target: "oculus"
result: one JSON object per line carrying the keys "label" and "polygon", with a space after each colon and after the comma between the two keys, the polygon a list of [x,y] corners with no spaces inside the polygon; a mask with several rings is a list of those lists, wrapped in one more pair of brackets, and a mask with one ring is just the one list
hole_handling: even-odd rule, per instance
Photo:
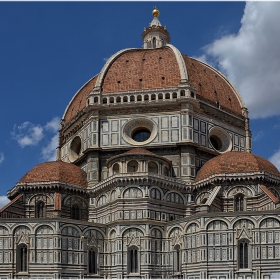
{"label": "oculus", "polygon": [[76,160],[79,156],[81,151],[81,138],[78,136],[76,136],[72,141],[70,145],[69,161],[70,160],[72,162]]}
{"label": "oculus", "polygon": [[232,141],[230,136],[228,132],[227,132],[223,129],[219,127],[215,126],[216,127],[212,127],[209,132],[209,137],[210,147],[211,145],[213,149],[221,153],[223,153],[231,150],[232,148]]}
{"label": "oculus", "polygon": [[142,118],[138,118],[128,121],[123,127],[123,139],[128,143],[135,146],[144,145],[149,143],[156,137],[157,133],[157,126],[155,122],[149,119]]}

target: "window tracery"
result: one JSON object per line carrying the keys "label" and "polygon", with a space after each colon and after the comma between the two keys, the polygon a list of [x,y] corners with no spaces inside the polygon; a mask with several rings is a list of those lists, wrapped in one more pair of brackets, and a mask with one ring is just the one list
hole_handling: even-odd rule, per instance
{"label": "window tracery", "polygon": [[237,194],[234,198],[234,210],[238,212],[244,211],[245,210],[244,207],[245,209],[244,204],[244,195],[242,194]]}
{"label": "window tracery", "polygon": [[240,241],[239,242],[239,269],[244,269],[249,268],[248,254],[248,250],[249,242],[246,240],[242,240]]}

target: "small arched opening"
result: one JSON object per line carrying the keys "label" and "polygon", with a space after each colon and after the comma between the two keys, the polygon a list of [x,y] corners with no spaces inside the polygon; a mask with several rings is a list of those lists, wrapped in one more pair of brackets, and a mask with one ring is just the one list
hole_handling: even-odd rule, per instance
{"label": "small arched opening", "polygon": [[127,165],[127,171],[130,172],[137,172],[138,170],[138,162],[135,160],[131,160],[133,161],[129,161]]}
{"label": "small arched opening", "polygon": [[79,206],[75,204],[71,206],[71,211],[70,215],[71,219],[80,220],[81,220],[81,210]]}
{"label": "small arched opening", "polygon": [[158,165],[154,162],[152,161],[148,163],[148,172],[152,173],[156,173],[157,175],[158,171]]}
{"label": "small arched opening", "polygon": [[120,171],[119,164],[117,163],[116,162],[113,166],[113,174],[119,173]]}

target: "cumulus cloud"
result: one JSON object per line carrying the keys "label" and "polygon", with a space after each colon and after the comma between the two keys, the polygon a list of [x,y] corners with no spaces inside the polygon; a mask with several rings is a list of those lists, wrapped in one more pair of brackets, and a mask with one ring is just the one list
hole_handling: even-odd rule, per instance
{"label": "cumulus cloud", "polygon": [[251,2],[247,2],[241,22],[241,27],[238,33],[224,36],[205,47],[206,56],[203,61],[215,61],[218,65],[219,70],[224,73],[238,90],[242,96],[246,106],[249,110],[250,118],[262,118],[275,115],[280,115],[279,105],[280,101],[280,38],[280,19],[279,15],[280,11],[280,2],[256,1]]}
{"label": "cumulus cloud", "polygon": [[5,196],[0,196],[0,209],[10,202],[10,200]]}
{"label": "cumulus cloud", "polygon": [[42,153],[44,160],[49,161],[55,161],[56,159],[56,149],[58,145],[58,135],[56,135],[52,137],[51,140],[48,145],[42,148]]}
{"label": "cumulus cloud", "polygon": [[269,159],[269,161],[273,163],[277,168],[280,172],[280,149],[272,155]]}
{"label": "cumulus cloud", "polygon": [[3,153],[1,151],[0,153],[0,164],[3,162],[5,158]]}
{"label": "cumulus cloud", "polygon": [[23,148],[27,146],[34,146],[38,144],[42,139],[44,135],[43,132],[43,128],[41,125],[37,125],[33,124],[32,123],[27,121],[20,125],[19,126],[15,125],[14,126],[12,133],[13,138],[17,141],[19,145]]}
{"label": "cumulus cloud", "polygon": [[54,118],[49,122],[45,125],[45,129],[49,130],[50,131],[55,133],[58,132],[60,123],[60,119],[57,117]]}
{"label": "cumulus cloud", "polygon": [[[42,158],[47,161],[51,161],[56,159],[56,149],[58,145],[58,133],[60,121],[59,117],[55,117],[44,125],[38,124],[34,124],[30,122],[25,122],[20,125],[15,125],[12,132],[12,136],[18,143],[21,148],[28,146],[34,146],[38,145],[43,138],[48,144],[43,146],[41,150]],[[0,164],[1,162],[1,152],[0,154]]]}

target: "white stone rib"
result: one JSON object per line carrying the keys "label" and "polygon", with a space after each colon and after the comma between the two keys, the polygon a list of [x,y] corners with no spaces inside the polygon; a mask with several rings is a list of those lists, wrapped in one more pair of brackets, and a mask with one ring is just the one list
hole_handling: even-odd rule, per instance
{"label": "white stone rib", "polygon": [[181,81],[187,81],[188,79],[188,75],[186,66],[183,58],[181,53],[177,48],[170,44],[165,45],[170,48],[173,52],[176,58],[179,68],[181,77]]}

